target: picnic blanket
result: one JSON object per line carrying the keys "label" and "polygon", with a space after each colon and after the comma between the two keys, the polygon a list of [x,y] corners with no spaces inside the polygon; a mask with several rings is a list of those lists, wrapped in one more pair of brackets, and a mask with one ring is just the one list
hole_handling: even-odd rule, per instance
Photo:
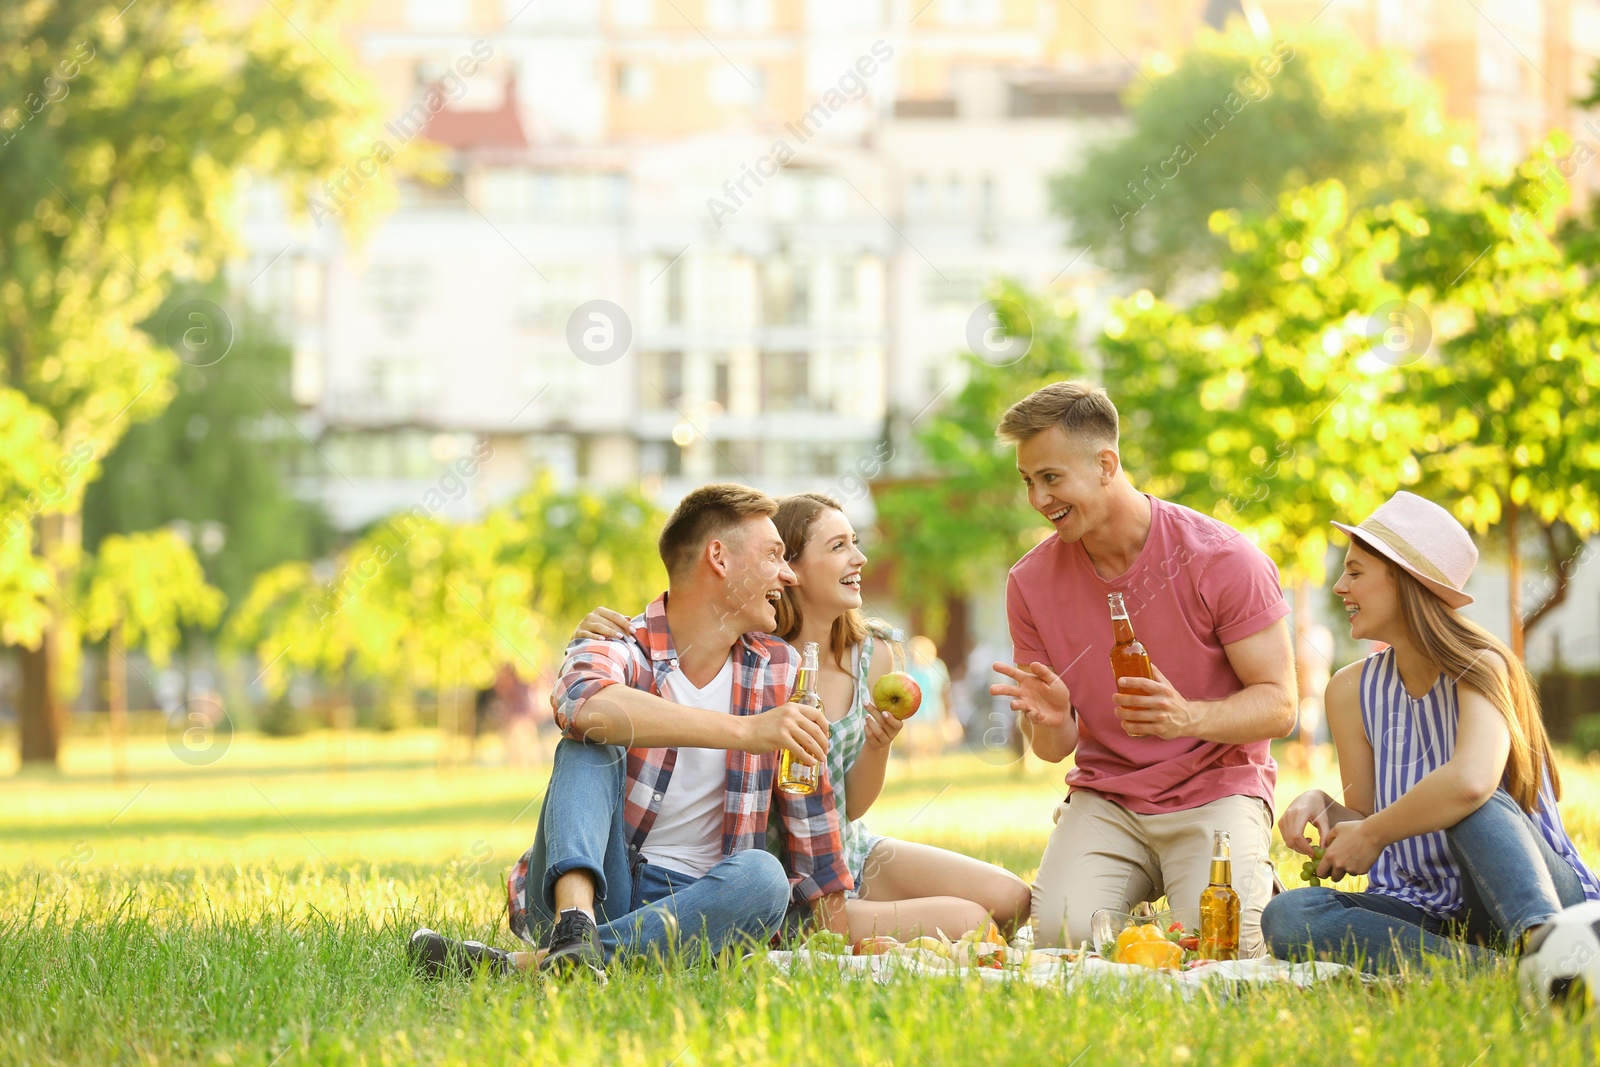
{"label": "picnic blanket", "polygon": [[1064,950],[1040,950],[1050,961],[1030,966],[985,967],[967,966],[919,952],[915,956],[890,954],[861,956],[830,954],[804,950],[767,952],[768,962],[784,971],[833,967],[849,977],[882,982],[933,977],[976,977],[986,983],[1026,982],[1040,986],[1059,986],[1070,991],[1085,983],[1118,987],[1153,983],[1166,986],[1187,996],[1209,985],[1288,983],[1302,988],[1340,976],[1366,977],[1345,965],[1327,962],[1295,963],[1273,959],[1252,959],[1211,963],[1184,971],[1156,970],[1136,965],[1112,963],[1093,953],[1070,953]]}

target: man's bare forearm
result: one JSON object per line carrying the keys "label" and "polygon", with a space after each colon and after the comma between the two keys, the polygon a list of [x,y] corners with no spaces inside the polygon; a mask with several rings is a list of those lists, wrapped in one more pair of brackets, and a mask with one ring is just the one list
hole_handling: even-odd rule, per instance
{"label": "man's bare forearm", "polygon": [[1196,702],[1202,709],[1201,725],[1195,736],[1202,740],[1228,744],[1246,744],[1288,736],[1297,719],[1295,701],[1283,684],[1265,682],[1251,685],[1219,701]]}
{"label": "man's bare forearm", "polygon": [[718,749],[743,749],[750,737],[746,718],[677,704],[651,694],[619,683],[605,687],[585,700],[572,715],[575,732],[591,743],[650,748],[688,747]]}
{"label": "man's bare forearm", "polygon": [[1046,762],[1058,763],[1074,752],[1078,741],[1078,725],[1070,715],[1057,727],[1037,726],[1024,714],[1019,714],[1019,725],[1034,754]]}

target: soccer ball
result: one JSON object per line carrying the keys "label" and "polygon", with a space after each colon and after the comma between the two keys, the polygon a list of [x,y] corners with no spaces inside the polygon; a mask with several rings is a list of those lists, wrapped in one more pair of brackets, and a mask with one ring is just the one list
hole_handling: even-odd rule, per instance
{"label": "soccer ball", "polygon": [[1537,1006],[1554,1005],[1585,1010],[1592,1007],[1595,993],[1600,990],[1600,901],[1589,901],[1567,908],[1552,919],[1531,937],[1520,962],[1519,975],[1524,995]]}

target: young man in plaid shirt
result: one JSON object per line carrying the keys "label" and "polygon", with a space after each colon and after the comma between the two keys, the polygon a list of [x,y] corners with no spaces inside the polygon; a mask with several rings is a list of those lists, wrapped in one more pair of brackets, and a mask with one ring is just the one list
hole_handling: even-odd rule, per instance
{"label": "young man in plaid shirt", "polygon": [[[785,748],[808,765],[825,759],[829,729],[822,711],[787,701],[799,666],[793,648],[772,635],[779,589],[794,580],[772,518],[778,507],[770,497],[741,485],[704,486],[684,497],[662,531],[659,547],[670,589],[634,619],[627,639],[578,639],[570,643],[554,699],[563,732],[534,843],[512,871],[507,892],[512,932],[533,944],[536,929],[548,931],[534,952],[505,953],[472,941],[458,945],[425,928],[412,936],[411,955],[424,974],[487,967],[498,973],[536,968],[543,973],[579,973],[602,981],[611,956],[666,955],[702,943],[714,953],[739,940],[763,944],[778,928],[791,898],[815,905],[851,889],[831,787],[825,782],[808,797],[788,797],[772,791],[778,751]],[[790,841],[792,878],[763,845],[774,800]]]}

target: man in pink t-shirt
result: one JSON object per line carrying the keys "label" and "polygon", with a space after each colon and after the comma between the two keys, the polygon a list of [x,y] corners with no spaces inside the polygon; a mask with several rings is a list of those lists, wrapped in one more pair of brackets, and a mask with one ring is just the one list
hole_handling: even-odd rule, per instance
{"label": "man in pink t-shirt", "polygon": [[[1050,763],[1076,757],[1034,887],[1032,915],[1038,944],[1077,944],[1089,938],[1091,915],[1102,907],[1122,911],[1165,894],[1172,908],[1193,913],[1208,882],[1214,829],[1231,836],[1233,884],[1242,901],[1240,955],[1262,953],[1259,918],[1274,885],[1268,852],[1276,771],[1268,740],[1288,734],[1295,720],[1295,677],[1285,602],[1274,563],[1244,536],[1217,520],[1135,490],[1119,463],[1117,411],[1102,388],[1069,380],[1042,388],[1007,410],[997,435],[1017,447],[1017,463],[1032,505],[1056,531],[1012,567],[1006,591],[1015,665],[995,664],[1011,681],[990,691],[1010,698],[1034,753]],[[1122,593],[1135,634],[1149,652],[1156,677],[1118,680],[1112,671],[1109,593]]]}

